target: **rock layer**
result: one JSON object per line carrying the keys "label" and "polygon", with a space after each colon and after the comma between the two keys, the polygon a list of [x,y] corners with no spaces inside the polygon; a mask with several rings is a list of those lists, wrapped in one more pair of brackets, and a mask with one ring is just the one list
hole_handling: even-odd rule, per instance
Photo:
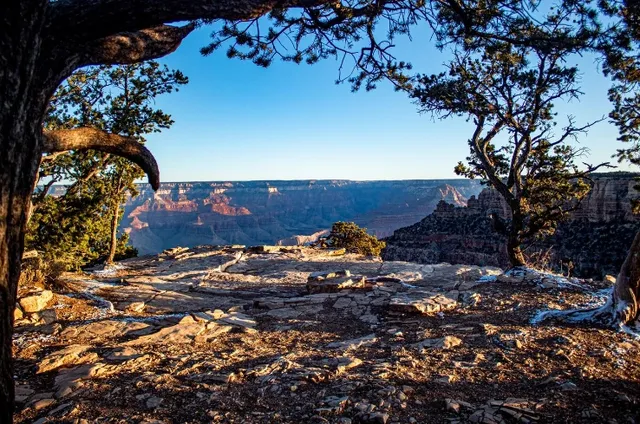
{"label": "rock layer", "polygon": [[[529,248],[527,252],[533,264],[566,273],[570,268],[573,275],[600,278],[607,274],[617,274],[635,234],[640,227],[640,220],[631,213],[631,201],[640,197],[635,187],[634,174],[626,173],[595,174],[593,188],[578,210],[565,222],[560,224],[555,234]],[[495,214],[508,219],[510,215],[507,206],[498,193],[490,189],[484,189],[476,198],[471,196],[466,207],[458,207],[443,201],[438,204],[435,211],[418,223],[395,231],[393,235],[386,239],[387,247],[383,252],[383,259],[429,263],[439,263],[443,262],[505,267],[509,266],[504,237],[494,232],[489,215]]]}
{"label": "rock layer", "polygon": [[354,221],[379,237],[389,236],[396,229],[417,222],[432,211],[441,199],[459,206],[465,205],[467,198],[480,192],[479,182],[464,180],[358,181],[331,180],[321,181],[305,181],[206,182],[164,183],[155,194],[147,184],[139,184],[140,195],[127,202],[121,228],[130,234],[132,243],[141,254],[156,253],[174,246],[194,246],[202,244],[226,245],[231,244],[255,245],[260,244],[276,244],[279,240],[284,245],[312,241],[337,221]]}

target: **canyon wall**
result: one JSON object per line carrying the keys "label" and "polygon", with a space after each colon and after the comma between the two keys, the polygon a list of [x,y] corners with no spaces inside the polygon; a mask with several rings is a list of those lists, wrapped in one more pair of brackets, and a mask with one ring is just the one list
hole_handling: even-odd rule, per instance
{"label": "canyon wall", "polygon": [[306,181],[198,182],[163,183],[155,194],[147,184],[139,184],[140,194],[126,203],[121,229],[129,233],[133,244],[141,254],[154,253],[177,246],[242,244],[246,245],[269,244],[288,244],[312,240],[337,221],[354,221],[379,237],[389,236],[397,229],[417,222],[433,211],[440,200],[459,206],[464,206],[468,198],[478,194],[482,188],[478,182],[465,180],[352,181],[340,180],[310,180]]}
{"label": "canyon wall", "polygon": [[[601,277],[605,274],[617,274],[635,234],[640,227],[640,219],[632,214],[631,201],[640,197],[640,193],[635,189],[637,175],[628,173],[594,174],[594,185],[588,196],[566,222],[561,223],[554,235],[529,247],[526,252],[533,264],[548,267],[559,272],[566,272],[569,267],[573,275],[585,277]],[[387,247],[383,252],[383,259],[408,261],[424,263],[438,263],[443,262],[505,267],[509,265],[503,236],[494,232],[489,215],[495,213],[507,219],[510,214],[501,196],[493,190],[485,189],[476,197],[469,198],[467,207],[459,207],[444,201],[438,204],[434,212],[416,224],[397,230],[387,240]]]}

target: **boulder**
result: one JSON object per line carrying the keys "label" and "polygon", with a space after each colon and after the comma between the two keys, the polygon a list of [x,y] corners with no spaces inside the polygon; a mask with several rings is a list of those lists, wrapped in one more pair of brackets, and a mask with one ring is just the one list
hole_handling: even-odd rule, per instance
{"label": "boulder", "polygon": [[23,297],[19,300],[19,304],[24,312],[31,313],[38,312],[46,308],[48,304],[53,298],[53,293],[49,290],[44,290],[37,292],[35,292],[27,296]]}

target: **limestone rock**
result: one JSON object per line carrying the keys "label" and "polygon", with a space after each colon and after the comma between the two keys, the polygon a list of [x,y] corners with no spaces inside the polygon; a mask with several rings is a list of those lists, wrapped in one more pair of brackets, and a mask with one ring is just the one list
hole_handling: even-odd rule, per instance
{"label": "limestone rock", "polygon": [[295,318],[301,315],[301,313],[295,309],[291,308],[282,308],[278,309],[274,309],[269,311],[265,315],[276,318],[281,319],[290,319]]}
{"label": "limestone rock", "polygon": [[353,350],[358,348],[362,346],[369,345],[376,343],[378,339],[374,334],[369,334],[369,335],[355,339],[346,340],[333,342],[328,344],[326,348],[332,349]]}
{"label": "limestone rock", "polygon": [[98,359],[98,355],[94,352],[86,352],[92,347],[89,345],[71,345],[63,349],[55,352],[54,352],[46,357],[38,364],[36,373],[42,373],[54,370],[61,367],[96,361]]}
{"label": "limestone rock", "polygon": [[19,303],[23,311],[29,313],[39,312],[47,307],[49,303],[53,298],[53,293],[49,290],[43,290],[23,297],[19,299]]}
{"label": "limestone rock", "polygon": [[84,381],[93,377],[106,373],[105,364],[99,363],[95,364],[85,364],[74,368],[62,370],[55,379],[54,385],[57,390],[55,396],[59,399],[67,396],[71,394],[76,390],[83,385]]}
{"label": "limestone rock", "polygon": [[31,396],[35,393],[35,389],[34,391],[29,385],[23,384],[16,384],[15,389],[15,401],[18,403],[23,403]]}
{"label": "limestone rock", "polygon": [[145,302],[144,302],[138,301],[140,302],[132,302],[126,309],[127,311],[132,312],[140,313],[143,312],[146,306]]}
{"label": "limestone rock", "polygon": [[389,310],[394,312],[418,314],[434,314],[439,312],[448,311],[456,308],[457,304],[457,300],[443,294],[426,291],[416,290],[404,293],[398,293],[390,298],[389,305]]}

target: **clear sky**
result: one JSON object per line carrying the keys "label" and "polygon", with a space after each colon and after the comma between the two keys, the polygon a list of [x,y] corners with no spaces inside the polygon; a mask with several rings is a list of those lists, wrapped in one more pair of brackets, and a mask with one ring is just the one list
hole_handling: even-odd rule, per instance
{"label": "clear sky", "polygon": [[[223,49],[207,57],[200,56],[199,49],[207,44],[211,28],[204,27],[191,34],[176,52],[161,60],[170,67],[182,70],[191,81],[178,92],[159,98],[157,104],[173,116],[175,123],[171,129],[148,137],[148,146],[159,161],[163,181],[183,181],[281,179],[415,179],[456,178],[452,168],[469,153],[466,142],[472,132],[471,125],[463,119],[452,118],[441,121],[417,113],[416,108],[403,93],[394,92],[384,81],[375,91],[352,93],[348,84],[335,85],[339,65],[333,60],[326,60],[312,66],[277,62],[265,70],[249,62],[227,58]],[[593,58],[579,58],[583,71],[582,87],[586,94],[581,100],[558,108],[560,115],[574,114],[578,124],[597,119],[608,113],[609,105],[606,97],[607,81],[597,73]],[[426,34],[400,46],[396,56],[412,62],[417,70],[426,73],[439,72],[446,56],[436,50]],[[608,161],[619,145],[614,127],[605,121],[590,130],[589,135],[581,138],[581,145],[590,148],[589,163]]]}

